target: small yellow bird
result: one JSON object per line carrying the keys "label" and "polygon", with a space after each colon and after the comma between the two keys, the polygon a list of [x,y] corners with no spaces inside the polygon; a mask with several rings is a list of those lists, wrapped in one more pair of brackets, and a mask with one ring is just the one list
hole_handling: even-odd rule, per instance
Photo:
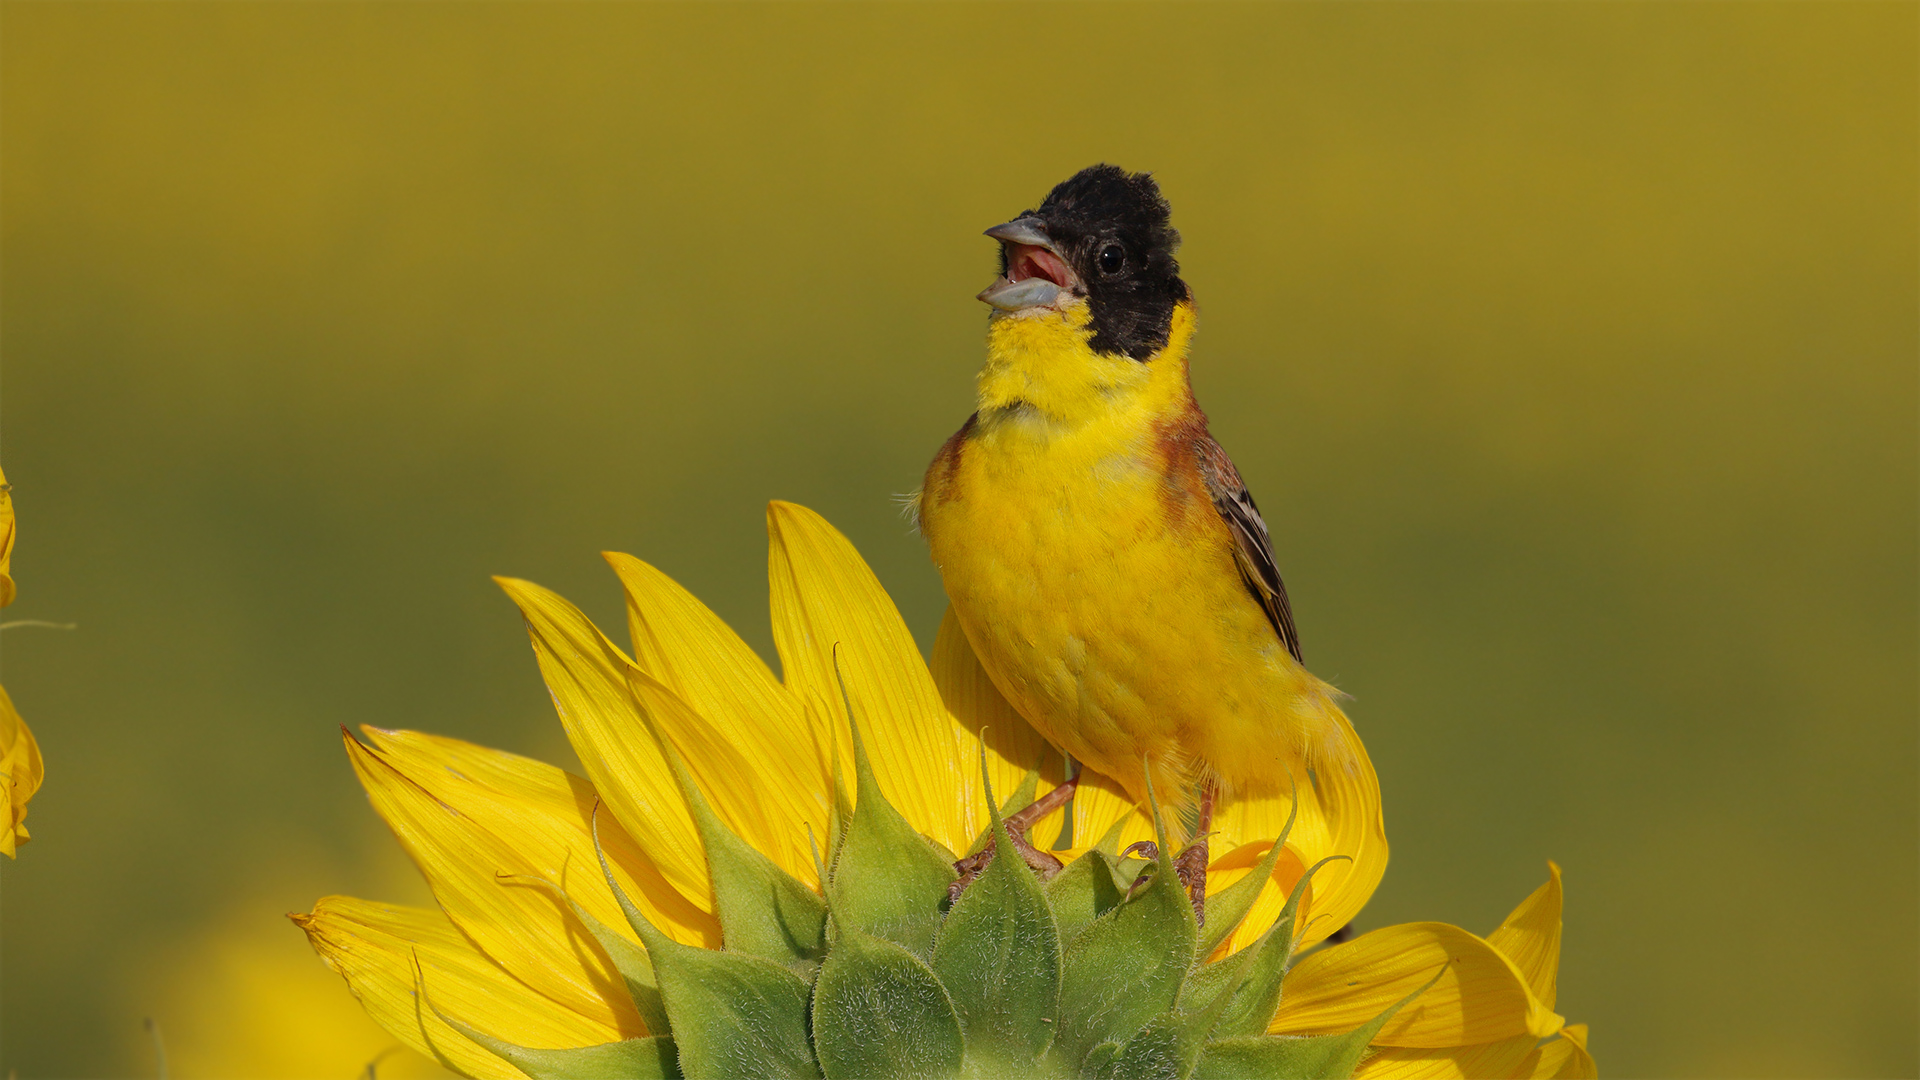
{"label": "small yellow bird", "polygon": [[1307,671],[1265,522],[1191,394],[1187,355],[1196,312],[1174,254],[1179,238],[1155,180],[1102,163],[1056,186],[1039,207],[985,233],[1001,243],[1001,276],[978,297],[991,306],[987,362],[977,378],[978,409],[933,459],[917,503],[918,517],[960,627],[994,685],[1034,728],[1085,766],[1114,779],[1144,805],[1148,767],[1158,799],[1180,807],[1198,794],[1196,843],[1181,859],[1183,879],[1206,866],[1205,836],[1215,796],[1271,793],[1309,782],[1305,772],[1356,768],[1333,688]]}

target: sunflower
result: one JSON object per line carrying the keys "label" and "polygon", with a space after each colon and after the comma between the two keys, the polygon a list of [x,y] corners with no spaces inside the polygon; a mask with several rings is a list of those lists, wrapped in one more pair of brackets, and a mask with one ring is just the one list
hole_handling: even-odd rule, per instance
{"label": "sunflower", "polygon": [[[1552,1012],[1559,937],[1559,873],[1485,940],[1441,923],[1393,927],[1309,953],[1359,912],[1382,876],[1387,856],[1376,777],[1364,754],[1350,776],[1314,777],[1287,796],[1231,802],[1216,812],[1206,925],[1197,924],[1167,862],[1166,826],[1104,777],[1083,773],[1071,800],[1029,824],[1065,867],[1043,884],[1020,858],[999,858],[954,901],[952,861],[984,847],[995,823],[1064,783],[1066,763],[1000,698],[949,613],[927,665],[878,581],[845,538],[811,510],[777,501],[769,507],[771,609],[782,679],[704,605],[658,570],[628,555],[606,555],[625,589],[631,649],[623,652],[568,601],[527,581],[496,579],[520,609],[558,715],[587,776],[444,736],[366,728],[345,749],[372,802],[426,878],[438,907],[416,908],[331,896],[294,920],[376,1020],[403,1042],[467,1076],[864,1075],[1126,1072],[1143,1062],[1174,1061],[1173,1075],[1226,1075],[1263,1054],[1321,1054],[1318,1074],[1547,1076],[1591,1074],[1583,1033]],[[1162,853],[1148,861],[1119,854],[1158,837]]]}

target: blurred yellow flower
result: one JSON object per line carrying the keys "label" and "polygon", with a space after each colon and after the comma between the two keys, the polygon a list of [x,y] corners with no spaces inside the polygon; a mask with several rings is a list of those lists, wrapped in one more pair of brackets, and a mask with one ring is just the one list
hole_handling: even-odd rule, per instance
{"label": "blurred yellow flower", "polygon": [[[18,845],[30,839],[24,823],[29,801],[41,785],[44,773],[43,761],[35,739],[4,689],[0,687],[0,814],[6,815],[0,822],[0,854],[15,858]],[[0,607],[10,606],[16,595],[15,583],[10,575],[10,562],[15,536],[15,519],[10,486],[0,471]]]}
{"label": "blurred yellow flower", "polygon": [[5,479],[4,473],[0,471],[0,607],[9,606],[16,596],[16,586],[10,575],[10,563],[15,537],[15,518],[11,495],[11,488]]}
{"label": "blurred yellow flower", "polygon": [[404,1047],[372,1021],[296,939],[290,939],[257,888],[221,910],[206,931],[149,960],[149,971],[127,1008],[151,1011],[159,1023],[171,1075],[226,1080],[267,1077],[276,1080],[344,1080],[371,1075],[381,1080],[429,1080],[452,1075]]}
{"label": "blurred yellow flower", "polygon": [[[982,771],[996,792],[1036,797],[1061,784],[1063,763],[994,690],[949,614],[927,665],[881,585],[845,538],[811,510],[776,502],[769,507],[771,606],[783,680],[705,606],[654,567],[624,554],[606,556],[625,588],[632,653],[623,652],[563,598],[522,580],[498,579],[523,614],[550,696],[587,776],[443,736],[365,728],[366,743],[346,734],[346,751],[372,802],[428,881],[439,907],[424,909],[330,896],[294,920],[378,1022],[405,1043],[472,1077],[523,1076],[471,1033],[530,1048],[594,1047],[649,1034],[648,999],[626,976],[647,963],[613,883],[667,941],[718,950],[722,925],[697,814],[674,774],[677,760],[722,824],[807,889],[822,890],[819,854],[846,819],[838,780],[854,757],[848,708],[856,715],[874,779],[909,825],[951,858],[975,849],[989,826]],[[1551,1005],[1560,913],[1557,877],[1488,940],[1433,923],[1391,928],[1306,958],[1288,978],[1276,1032],[1350,1030],[1452,966],[1374,1042],[1415,1049],[1407,1075],[1439,1075],[1480,1044],[1533,1043],[1562,1031]],[[1213,951],[1224,956],[1259,940],[1310,867],[1333,856],[1300,890],[1297,947],[1309,948],[1354,917],[1379,882],[1387,857],[1377,781],[1363,750],[1354,774],[1301,785],[1295,822],[1244,920]],[[1154,836],[1153,823],[1106,778],[1085,774],[1069,807],[1040,818],[1033,834],[1111,849]],[[1262,864],[1295,807],[1286,797],[1228,802],[1216,813],[1210,895],[1220,895]]]}
{"label": "blurred yellow flower", "polygon": [[30,839],[24,822],[29,801],[41,784],[44,771],[40,752],[32,733],[20,716],[4,688],[0,688],[0,813],[7,815],[0,823],[0,853],[14,858],[18,845]]}

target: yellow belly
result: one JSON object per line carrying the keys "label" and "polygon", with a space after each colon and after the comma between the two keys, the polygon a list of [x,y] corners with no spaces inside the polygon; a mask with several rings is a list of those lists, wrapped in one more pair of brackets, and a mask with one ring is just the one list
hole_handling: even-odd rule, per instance
{"label": "yellow belly", "polygon": [[1119,419],[1066,431],[1018,410],[981,422],[940,477],[931,474],[921,502],[921,522],[954,610],[983,666],[1006,697],[1041,733],[1088,766],[1144,797],[1142,761],[1150,762],[1159,798],[1177,804],[1205,774],[1244,793],[1281,791],[1330,720],[1326,686],[1295,664],[1240,577],[1228,532],[1210,503],[1169,486],[1164,460],[1139,427]]}

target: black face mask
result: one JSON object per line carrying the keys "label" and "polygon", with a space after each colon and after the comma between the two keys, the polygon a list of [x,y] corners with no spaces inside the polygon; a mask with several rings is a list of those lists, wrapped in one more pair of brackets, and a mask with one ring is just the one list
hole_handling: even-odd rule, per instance
{"label": "black face mask", "polygon": [[1068,261],[1086,289],[1091,319],[1091,347],[1097,352],[1146,360],[1166,345],[1175,306],[1190,296],[1174,256],[1180,235],[1169,225],[1171,208],[1148,173],[1129,174],[1114,165],[1102,164],[1087,168],[1055,187],[1038,209],[1025,214],[1042,220],[1060,255]]}

